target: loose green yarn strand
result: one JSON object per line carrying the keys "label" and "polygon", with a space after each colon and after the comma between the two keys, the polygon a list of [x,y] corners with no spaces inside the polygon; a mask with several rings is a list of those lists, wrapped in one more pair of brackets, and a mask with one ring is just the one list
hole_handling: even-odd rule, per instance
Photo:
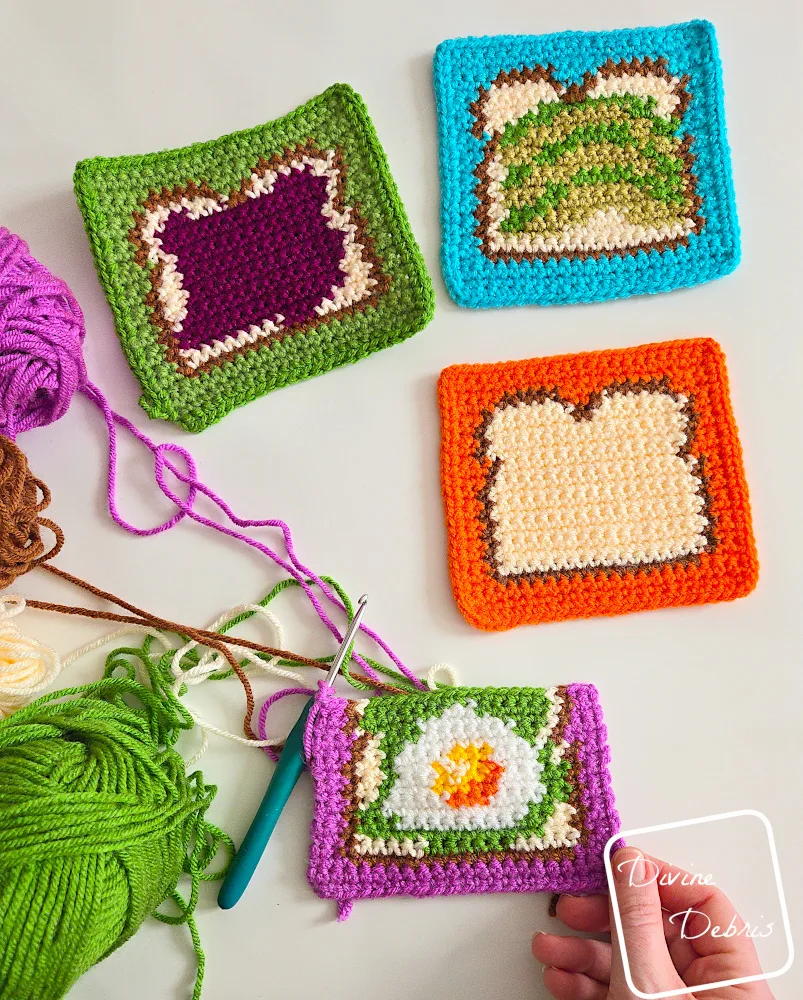
{"label": "loose green yarn strand", "polygon": [[[146,636],[141,650],[125,650],[141,659],[152,672],[168,678],[174,655],[172,650],[164,653],[157,664],[148,656],[153,637]],[[378,673],[390,679],[396,687],[415,693],[418,689],[400,672],[366,656],[365,661]],[[349,624],[354,616],[353,602],[342,586],[330,576],[322,576],[322,580],[330,586],[343,603]],[[288,578],[276,584],[272,589],[258,604],[262,607],[267,607],[286,589],[302,586],[296,579]],[[374,690],[374,685],[358,680],[351,675],[350,668],[352,647],[341,671],[343,678],[356,689],[366,691]],[[254,617],[257,612],[248,610],[237,615],[218,628],[218,632],[226,634],[239,624]],[[192,649],[182,658],[181,669],[189,669],[198,663],[199,655],[196,649]],[[228,668],[210,674],[207,680],[221,680],[233,676],[232,668]],[[298,667],[297,663],[290,659],[280,659],[277,664],[282,667]],[[334,657],[330,654],[316,659],[322,664],[330,663]],[[240,665],[246,670],[249,666],[248,660],[243,660]],[[259,657],[267,661],[271,657],[260,653]],[[110,658],[122,651],[118,650],[110,654]],[[311,586],[314,581],[306,580]]]}
{"label": "loose green yarn strand", "polygon": [[[0,1000],[60,1000],[82,974],[126,941],[151,913],[166,923],[188,923],[198,961],[194,998],[200,997],[204,959],[193,917],[200,881],[221,876],[205,872],[223,845],[233,854],[232,840],[204,817],[217,789],[204,783],[200,771],[189,775],[175,745],[181,731],[192,728],[193,721],[174,696],[165,697],[165,679],[150,671],[152,690],[137,681],[133,664],[121,660],[120,653],[142,653],[133,649],[113,653],[104,680],[46,695],[0,723],[0,890]],[[182,875],[190,876],[190,896],[185,902],[176,889]],[[168,898],[175,902],[177,914],[156,912]]]}

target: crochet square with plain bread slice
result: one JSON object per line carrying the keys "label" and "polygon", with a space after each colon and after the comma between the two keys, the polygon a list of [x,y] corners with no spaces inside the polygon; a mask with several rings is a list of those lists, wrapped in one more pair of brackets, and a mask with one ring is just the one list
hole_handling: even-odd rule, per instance
{"label": "crochet square with plain bread slice", "polygon": [[84,160],[76,167],[75,188],[98,269],[127,359],[143,390],[141,404],[150,416],[176,421],[189,430],[200,431],[233,409],[274,389],[322,373],[402,341],[424,327],[432,316],[434,301],[431,284],[378,139],[361,98],[345,85],[336,85],[284,118],[209,142],[154,154]]}
{"label": "crochet square with plain bread slice", "polygon": [[734,599],[750,592],[757,582],[758,568],[741,450],[730,402],[724,356],[715,341],[701,338],[623,349],[488,365],[456,365],[443,371],[438,385],[442,420],[442,488],[446,514],[452,587],[460,610],[470,623],[485,630],[501,630],[524,624]]}

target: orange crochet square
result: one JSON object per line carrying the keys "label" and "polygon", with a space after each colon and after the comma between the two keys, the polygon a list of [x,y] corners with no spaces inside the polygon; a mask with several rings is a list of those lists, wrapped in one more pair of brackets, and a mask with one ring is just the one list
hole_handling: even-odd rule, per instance
{"label": "orange crochet square", "polygon": [[518,625],[735,599],[755,589],[758,567],[740,445],[731,407],[724,355],[712,339],[689,339],[637,347],[497,364],[451,366],[442,372],[438,386],[442,420],[442,486],[448,531],[450,572],[456,601],[468,622],[483,630],[504,630]]}

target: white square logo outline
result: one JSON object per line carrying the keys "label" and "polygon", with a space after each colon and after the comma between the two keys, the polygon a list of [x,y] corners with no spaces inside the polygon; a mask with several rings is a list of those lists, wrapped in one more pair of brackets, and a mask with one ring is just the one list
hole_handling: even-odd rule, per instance
{"label": "white square logo outline", "polygon": [[653,993],[644,993],[637,988],[633,981],[616,893],[611,863],[611,848],[620,841],[647,834],[747,816],[759,819],[766,829],[773,870],[775,875],[781,913],[788,949],[788,958],[782,968],[776,971],[697,986],[693,988],[695,993],[757,981],[765,981],[779,977],[790,970],[795,956],[787,905],[782,883],[774,835],[770,822],[766,815],[758,810],[744,809],[619,832],[610,838],[604,848],[604,860],[615,923],[622,954],[623,969],[628,987],[640,1000],[658,1000],[688,994],[689,987]]}

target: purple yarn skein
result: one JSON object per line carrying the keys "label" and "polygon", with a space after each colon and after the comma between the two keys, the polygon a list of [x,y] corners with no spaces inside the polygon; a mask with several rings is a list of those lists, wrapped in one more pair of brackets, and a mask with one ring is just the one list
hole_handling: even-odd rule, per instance
{"label": "purple yarn skein", "polygon": [[7,229],[0,227],[0,433],[13,441],[20,432],[52,423],[65,413],[76,391],[85,385],[87,376],[82,353],[85,332],[83,314],[66,283],[53,275],[31,255],[25,242]]}

